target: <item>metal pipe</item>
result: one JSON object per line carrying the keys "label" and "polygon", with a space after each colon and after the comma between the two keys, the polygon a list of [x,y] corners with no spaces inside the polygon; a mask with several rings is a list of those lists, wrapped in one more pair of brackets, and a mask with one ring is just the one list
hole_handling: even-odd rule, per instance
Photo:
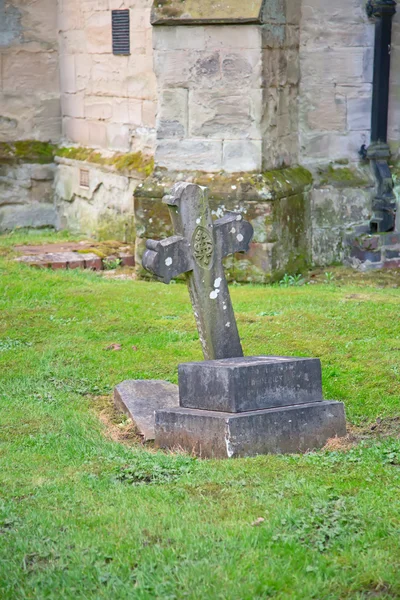
{"label": "metal pipe", "polygon": [[368,0],[366,8],[368,16],[375,19],[375,36],[374,59],[373,89],[371,123],[371,143],[367,150],[367,157],[370,161],[377,181],[377,193],[372,204],[373,216],[370,222],[371,232],[386,232],[394,230],[396,214],[396,201],[393,191],[393,182],[390,170],[387,162],[390,156],[390,150],[387,140],[391,49],[392,19],[395,13],[397,4],[395,0]]}

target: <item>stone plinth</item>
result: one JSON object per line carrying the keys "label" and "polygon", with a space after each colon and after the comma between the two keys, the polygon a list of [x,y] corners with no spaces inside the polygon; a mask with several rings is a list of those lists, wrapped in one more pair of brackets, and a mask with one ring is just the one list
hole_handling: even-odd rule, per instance
{"label": "stone plinth", "polygon": [[182,408],[157,411],[155,424],[156,438],[156,445],[163,448],[182,448],[189,452],[193,452],[205,458],[237,458],[269,453],[276,454],[298,453],[323,447],[329,438],[346,436],[344,407],[342,403],[322,401],[317,403],[247,412],[238,414]]}
{"label": "stone plinth", "polygon": [[255,357],[237,358],[180,364],[179,369],[180,403],[182,407],[235,413],[309,403],[322,401],[321,372],[321,363],[318,359],[266,356],[257,356]]}
{"label": "stone plinth", "polygon": [[180,407],[155,411],[155,443],[162,448],[181,448],[207,458],[227,458],[251,456],[268,453],[298,453],[323,447],[329,438],[346,436],[345,412],[343,403],[323,400],[320,361],[316,359],[262,356],[181,364],[179,368],[179,385]]}

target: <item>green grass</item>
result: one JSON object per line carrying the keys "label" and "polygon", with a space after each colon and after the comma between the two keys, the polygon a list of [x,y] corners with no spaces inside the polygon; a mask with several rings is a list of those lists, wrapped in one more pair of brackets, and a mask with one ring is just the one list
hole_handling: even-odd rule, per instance
{"label": "green grass", "polygon": [[[23,233],[0,238],[0,375],[0,596],[2,600],[32,599],[192,599],[250,600],[272,598],[297,600],[400,598],[400,442],[398,437],[367,438],[347,451],[322,452],[299,456],[268,456],[232,461],[201,461],[187,456],[158,453],[135,444],[127,445],[111,440],[98,414],[98,404],[107,405],[114,385],[127,378],[161,378],[177,382],[177,363],[202,358],[186,286],[104,279],[93,273],[40,271],[15,263],[6,257],[9,245],[33,240]],[[337,283],[292,287],[232,286],[231,291],[246,354],[282,354],[321,357],[325,398],[344,400],[349,421],[365,428],[379,417],[385,420],[400,418],[400,291],[393,287],[377,288],[372,277],[361,284],[338,279]],[[120,351],[105,350],[112,342],[123,345]],[[259,518],[265,519],[259,526],[251,525]],[[46,241],[59,238],[46,233]]]}

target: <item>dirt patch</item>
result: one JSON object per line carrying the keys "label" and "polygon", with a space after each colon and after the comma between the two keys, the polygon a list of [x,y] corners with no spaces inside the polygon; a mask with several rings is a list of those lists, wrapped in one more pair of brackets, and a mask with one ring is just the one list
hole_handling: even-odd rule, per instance
{"label": "dirt patch", "polygon": [[383,419],[379,418],[372,424],[361,426],[348,425],[347,428],[348,432],[346,436],[338,439],[337,437],[329,439],[322,451],[328,451],[332,452],[339,451],[346,452],[358,444],[363,440],[370,439],[377,439],[387,437],[391,437],[400,438],[400,417],[395,417]]}
{"label": "dirt patch", "polygon": [[92,398],[93,407],[96,414],[105,427],[105,435],[110,439],[116,442],[122,443],[131,446],[139,444],[143,444],[143,440],[136,428],[134,423],[123,414],[117,410],[113,402],[112,397],[108,396],[97,396]]}

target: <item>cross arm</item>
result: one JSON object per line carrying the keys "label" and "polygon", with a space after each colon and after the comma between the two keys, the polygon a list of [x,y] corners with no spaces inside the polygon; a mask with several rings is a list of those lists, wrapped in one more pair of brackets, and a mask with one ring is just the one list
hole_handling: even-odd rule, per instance
{"label": "cross arm", "polygon": [[144,268],[154,274],[158,279],[167,284],[174,278],[193,269],[193,264],[187,240],[180,236],[173,236],[161,241],[151,240],[147,240],[146,245],[146,250],[143,255],[142,260],[142,264]]}
{"label": "cross arm", "polygon": [[222,249],[221,255],[225,256],[239,252],[247,252],[249,249],[249,245],[254,233],[252,225],[243,219],[242,215],[238,213],[230,213],[219,219],[214,222],[214,229],[217,246]]}

